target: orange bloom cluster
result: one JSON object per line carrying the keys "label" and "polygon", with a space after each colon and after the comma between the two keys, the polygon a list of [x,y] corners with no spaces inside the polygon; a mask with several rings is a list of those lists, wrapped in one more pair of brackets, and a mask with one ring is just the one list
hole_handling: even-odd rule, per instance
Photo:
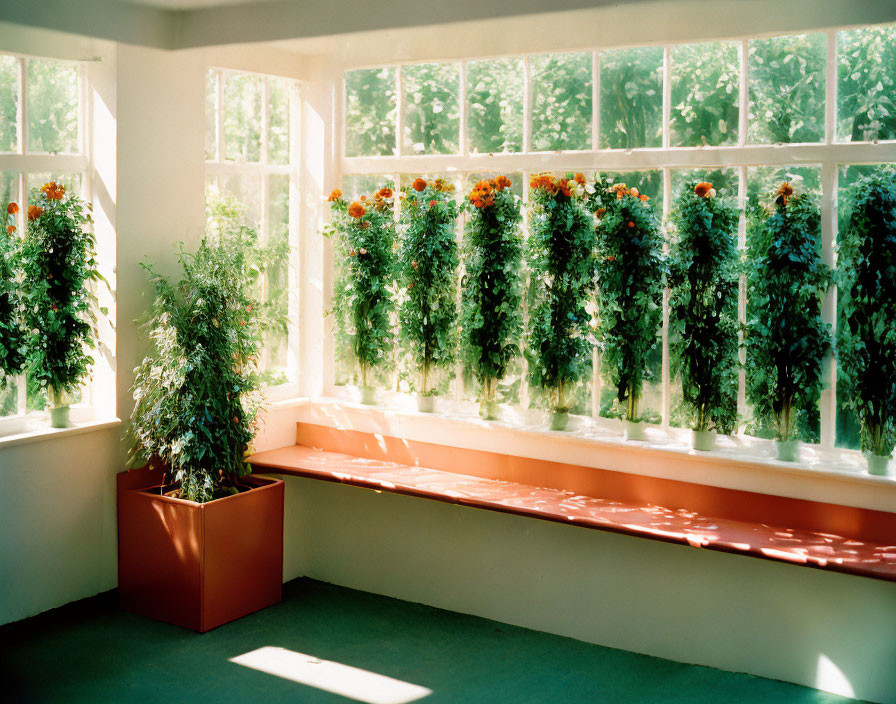
{"label": "orange bloom cluster", "polygon": [[479,208],[491,207],[494,203],[495,194],[512,186],[510,179],[502,175],[494,179],[479,181],[474,187],[468,197],[470,202],[474,207]]}
{"label": "orange bloom cluster", "polygon": [[29,220],[34,220],[38,218],[43,213],[43,209],[38,206],[30,206],[28,212]]}
{"label": "orange bloom cluster", "polygon": [[357,202],[354,202],[349,205],[348,212],[349,216],[358,219],[362,217],[366,214],[366,210],[363,205]]}
{"label": "orange bloom cluster", "polygon": [[640,193],[639,189],[635,187],[629,189],[625,183],[615,183],[607,189],[607,193],[615,193],[617,200],[620,200],[627,195],[637,198],[643,202],[650,200],[648,196]]}
{"label": "orange bloom cluster", "polygon": [[342,199],[342,191],[338,188],[333,190],[328,198],[328,202],[333,202]]}
{"label": "orange bloom cluster", "polygon": [[437,191],[445,193],[453,192],[454,188],[453,184],[441,178],[437,178],[433,183],[433,188]]}
{"label": "orange bloom cluster", "polygon": [[426,188],[427,184],[425,180],[421,178],[418,178],[413,181],[412,186],[415,191],[420,192]]}
{"label": "orange bloom cluster", "polygon": [[707,197],[711,192],[715,192],[712,184],[708,182],[701,182],[695,185],[694,192],[698,197]]}
{"label": "orange bloom cluster", "polygon": [[14,202],[10,202],[7,207],[7,211],[8,215],[16,215],[19,211],[18,205]]}
{"label": "orange bloom cluster", "polygon": [[11,235],[16,231],[16,227],[13,225],[8,225],[6,229],[7,234]]}
{"label": "orange bloom cluster", "polygon": [[[570,179],[566,178],[555,178],[549,173],[535,174],[530,180],[530,187],[534,190],[542,190],[552,195],[560,193],[567,197],[571,196],[569,184]],[[572,180],[583,185],[585,182],[584,174],[578,173]]]}
{"label": "orange bloom cluster", "polygon": [[384,187],[378,191],[374,196],[378,199],[389,199],[393,197],[393,192],[391,188]]}
{"label": "orange bloom cluster", "polygon": [[54,180],[45,184],[41,187],[40,191],[45,194],[48,199],[53,200],[61,200],[65,192],[65,187],[58,185]]}
{"label": "orange bloom cluster", "polygon": [[794,189],[790,182],[785,181],[781,183],[779,187],[776,189],[775,194],[776,200],[781,200],[782,204],[786,206],[787,199],[794,194]]}

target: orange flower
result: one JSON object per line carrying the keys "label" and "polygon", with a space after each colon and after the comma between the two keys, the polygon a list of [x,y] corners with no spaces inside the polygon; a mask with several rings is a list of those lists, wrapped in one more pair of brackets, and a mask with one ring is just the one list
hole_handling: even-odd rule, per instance
{"label": "orange flower", "polygon": [[585,185],[586,181],[584,174],[579,172],[575,174],[574,178],[575,182],[581,185]]}
{"label": "orange flower", "polygon": [[571,197],[571,192],[569,186],[568,180],[564,178],[558,181],[557,185],[560,191],[563,195],[567,197]]}
{"label": "orange flower", "polygon": [[385,199],[393,198],[393,193],[392,189],[388,188],[382,188],[378,193],[379,196]]}
{"label": "orange flower", "polygon": [[429,204],[431,208],[436,206],[437,201],[434,199],[432,200],[431,200]]}
{"label": "orange flower", "polygon": [[502,190],[506,188],[510,188],[512,185],[511,180],[507,177],[503,175],[499,175],[496,180],[496,186],[498,190]]}
{"label": "orange flower", "polygon": [[776,189],[775,194],[776,199],[781,201],[782,205],[786,205],[788,197],[792,196],[794,193],[794,189],[790,182],[785,181],[781,183],[779,187]]}
{"label": "orange flower", "polygon": [[56,190],[57,185],[55,181],[45,183],[41,188],[40,191],[44,193],[48,193],[50,191]]}
{"label": "orange flower", "polygon": [[328,198],[328,201],[331,202],[341,199],[342,195],[342,191],[338,188],[333,190]]}
{"label": "orange flower", "polygon": [[605,259],[609,262],[611,262],[615,261],[615,257],[614,255],[610,255]]}
{"label": "orange flower", "polygon": [[628,191],[629,195],[630,195],[637,198],[640,197],[640,193],[638,189],[635,187],[633,187]]}
{"label": "orange flower", "polygon": [[366,209],[358,202],[352,202],[348,209],[348,214],[352,217],[357,219],[362,217],[366,213]]}
{"label": "orange flower", "polygon": [[645,202],[649,200],[649,198],[647,195],[643,194],[642,194],[639,196],[640,200]]}
{"label": "orange flower", "polygon": [[413,189],[418,192],[422,191],[426,188],[427,182],[421,178],[416,178],[412,184]]}
{"label": "orange flower", "polygon": [[57,188],[47,194],[48,198],[57,200],[61,200],[65,192],[65,188],[61,186],[57,186]]}
{"label": "orange flower", "polygon": [[14,225],[10,225],[6,227],[7,234],[11,235],[16,231],[16,227]]}
{"label": "orange flower", "polygon": [[627,226],[630,228],[634,228],[635,226],[635,225],[634,221],[628,221]]}
{"label": "orange flower", "polygon": [[7,207],[7,213],[10,215],[14,215],[18,213],[19,209],[18,205],[14,202],[10,202]]}
{"label": "orange flower", "polygon": [[606,208],[601,208],[594,212],[594,214],[598,217],[602,217],[606,212]]}
{"label": "orange flower", "polygon": [[707,196],[713,188],[712,184],[708,182],[700,182],[694,187],[694,192],[697,196],[702,198]]}
{"label": "orange flower", "polygon": [[43,213],[43,209],[38,206],[30,206],[28,212],[29,220],[34,220],[38,218]]}

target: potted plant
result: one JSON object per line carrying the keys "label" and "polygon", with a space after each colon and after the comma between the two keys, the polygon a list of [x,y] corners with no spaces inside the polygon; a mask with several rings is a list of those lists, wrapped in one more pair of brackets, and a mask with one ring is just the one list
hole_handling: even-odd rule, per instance
{"label": "potted plant", "polygon": [[98,309],[94,290],[97,283],[104,280],[98,271],[90,206],[71,193],[67,195],[64,187],[52,181],[32,191],[22,255],[22,265],[26,281],[22,289],[26,329],[30,331],[27,359],[28,380],[48,397],[51,428],[69,427],[69,407],[90,372],[97,335],[97,311],[106,313],[106,309]]}
{"label": "potted plant", "polygon": [[145,324],[152,349],[135,371],[133,394],[135,403],[130,423],[131,465],[148,467],[119,475],[119,588],[124,609],[203,631],[280,601],[282,581],[283,481],[253,476],[246,460],[256,430],[259,380],[256,366],[261,344],[261,328],[251,286],[257,274],[247,264],[245,230],[239,230],[215,241],[204,235],[194,255],[181,249],[179,259],[183,272],[175,282],[148,267],[156,293]]}
{"label": "potted plant", "polygon": [[681,379],[684,403],[691,415],[693,449],[710,450],[714,448],[716,431],[727,434],[734,430],[737,418],[738,361],[738,295],[739,281],[737,239],[739,210],[717,194],[710,182],[685,184],[679,195],[672,216],[674,231],[670,246],[669,268],[671,349],[672,362]]}
{"label": "potted plant", "polygon": [[746,350],[746,393],[754,414],[760,421],[773,420],[778,459],[795,462],[798,458],[798,437],[817,437],[816,422],[822,386],[822,361],[831,348],[829,326],[822,321],[821,313],[823,301],[831,280],[831,272],[822,259],[820,217],[818,206],[810,195],[797,193],[791,182],[784,182],[775,190],[772,203],[765,208],[753,202],[750,208],[746,262],[747,317],[744,339]]}
{"label": "potted plant", "polygon": [[5,226],[0,232],[0,392],[4,392],[18,375],[23,371],[26,359],[26,339],[23,321],[23,306],[21,298],[21,290],[23,282],[23,274],[21,270],[21,241],[17,234],[16,217],[19,211],[18,205],[12,202],[7,205]]}
{"label": "potted plant", "polygon": [[840,324],[837,331],[837,345],[840,367],[837,392],[844,406],[853,410],[861,424],[862,448],[866,455],[869,474],[885,475],[896,439],[896,276],[896,171],[889,169],[860,180],[849,190],[848,207],[838,244],[838,296]]}
{"label": "potted plant", "polygon": [[436,372],[453,364],[456,345],[457,303],[457,271],[459,264],[456,236],[457,205],[453,195],[453,186],[442,179],[436,179],[431,185],[421,178],[413,180],[411,193],[405,200],[401,221],[402,228],[397,259],[397,271],[403,294],[399,309],[400,339],[418,376],[417,395],[418,411],[434,412],[437,389],[434,378]]}
{"label": "potted plant", "polygon": [[393,191],[389,188],[382,188],[368,200],[366,196],[350,203],[343,198],[340,189],[333,190],[329,198],[334,219],[323,234],[334,237],[336,258],[339,265],[334,291],[334,311],[338,323],[350,341],[360,372],[361,401],[366,404],[376,404],[376,393],[372,377],[374,369],[385,362],[392,345],[392,333],[388,317],[392,308],[392,295],[389,290],[394,281],[394,251],[395,226],[392,210]]}
{"label": "potted plant", "polygon": [[465,272],[462,282],[462,332],[465,355],[474,377],[480,385],[480,415],[488,421],[499,418],[497,390],[511,360],[519,354],[518,340],[522,330],[522,284],[521,279],[523,240],[520,224],[522,218],[519,198],[512,193],[510,178],[500,176],[494,180],[478,182],[469,195],[469,218],[465,228],[464,250]]}
{"label": "potted plant", "polygon": [[591,365],[590,316],[585,307],[593,289],[593,251],[595,239],[594,220],[584,201],[590,187],[582,173],[555,178],[548,174],[534,175],[530,183],[534,215],[529,242],[528,263],[532,276],[535,299],[529,319],[527,353],[532,384],[548,391],[552,412],[551,430],[565,430],[568,424],[570,395],[576,384],[590,373]]}
{"label": "potted plant", "polygon": [[647,369],[648,354],[657,343],[657,333],[662,323],[662,299],[666,273],[666,264],[662,253],[663,241],[657,216],[647,196],[623,183],[611,183],[601,179],[596,182],[592,203],[598,220],[596,277],[597,291],[597,338],[601,352],[602,370],[616,388],[618,404],[625,406],[625,432],[627,440],[644,439],[644,424],[639,413],[639,402]]}

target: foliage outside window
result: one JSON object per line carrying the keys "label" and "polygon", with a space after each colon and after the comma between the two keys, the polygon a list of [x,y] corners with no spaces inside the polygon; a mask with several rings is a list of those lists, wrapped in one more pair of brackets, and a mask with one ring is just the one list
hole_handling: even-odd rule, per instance
{"label": "foliage outside window", "polygon": [[890,458],[896,440],[896,298],[896,171],[888,170],[860,180],[850,188],[848,216],[838,242],[838,285],[841,323],[837,331],[837,347],[841,365],[837,392],[845,406],[857,415],[861,423],[861,447],[869,455],[869,469],[875,473],[885,474],[886,463],[873,458]]}
{"label": "foliage outside window", "polygon": [[748,139],[750,143],[780,143],[819,142],[824,139],[826,40],[825,34],[810,34],[751,40],[749,47],[749,106]]}
{"label": "foliage outside window", "polygon": [[522,332],[522,286],[521,277],[523,242],[520,224],[522,218],[520,198],[513,193],[510,179],[500,175],[496,179],[478,181],[468,197],[469,219],[465,227],[464,252],[465,273],[462,282],[462,349],[480,389],[481,415],[487,419],[496,419],[498,415],[497,387],[507,373],[509,364],[520,352],[518,341]]}
{"label": "foliage outside window", "polygon": [[179,485],[179,498],[203,503],[238,491],[239,479],[252,471],[245,460],[256,429],[259,380],[255,372],[261,341],[261,322],[257,316],[259,302],[252,296],[253,265],[247,256],[258,235],[247,227],[203,237],[195,254],[181,250],[179,258],[182,270],[179,281],[173,281],[148,267],[156,293],[145,324],[151,346],[150,354],[138,365],[132,390],[135,403],[130,422],[131,465],[161,464]]}
{"label": "foliage outside window", "polygon": [[534,205],[529,244],[528,262],[537,296],[529,321],[527,349],[532,384],[548,391],[553,417],[552,428],[558,430],[566,429],[570,404],[570,397],[576,385],[588,376],[592,366],[591,353],[593,340],[590,334],[590,317],[586,305],[592,293],[594,264],[593,253],[595,238],[593,218],[583,200],[591,189],[582,173],[557,178],[544,174],[533,176],[531,184]]}
{"label": "foliage outside window", "polygon": [[457,271],[459,264],[456,237],[457,204],[454,199],[454,186],[440,178],[430,184],[418,177],[404,200],[397,258],[397,272],[402,291],[399,313],[401,343],[409,354],[418,377],[416,387],[421,398],[420,409],[432,411],[431,401],[422,400],[439,392],[433,376],[440,370],[448,368],[455,359],[457,316]]}
{"label": "foliage outside window", "polygon": [[460,116],[460,72],[458,64],[425,63],[404,67],[401,72],[404,121],[403,149],[406,153],[427,154],[453,154],[460,150],[459,138]]}
{"label": "foliage outside window", "polygon": [[[28,208],[28,223],[22,253],[22,264],[25,277],[23,296],[26,329],[31,331],[27,362],[29,378],[47,394],[51,409],[66,409],[90,371],[97,337],[97,312],[107,313],[106,309],[98,310],[95,292],[96,284],[102,279],[97,267],[94,236],[91,231],[90,206],[54,182],[49,182],[30,198],[34,204]],[[53,425],[68,424],[64,414],[55,414]]]}
{"label": "foliage outside window", "polygon": [[571,53],[536,56],[530,59],[532,78],[531,142],[533,151],[581,150],[590,149],[592,144],[591,124],[592,112],[592,53]]}
{"label": "foliage outside window", "polygon": [[672,365],[681,377],[684,401],[689,410],[691,428],[698,432],[714,430],[727,434],[735,430],[737,418],[738,281],[739,277],[737,243],[739,212],[731,203],[719,197],[710,182],[688,183],[679,194],[672,217],[674,231],[670,251],[670,332]]}
{"label": "foliage outside window", "polygon": [[634,424],[641,421],[639,403],[646,374],[648,355],[657,343],[657,333],[662,323],[662,294],[665,282],[666,266],[662,252],[663,241],[656,213],[647,195],[622,183],[611,184],[604,178],[596,182],[591,204],[597,218],[597,258],[596,275],[598,321],[596,334],[601,355],[601,366],[616,389],[618,405],[625,408],[624,418]]}
{"label": "foliage outside window", "polygon": [[467,82],[466,97],[468,109],[467,124],[470,151],[481,153],[522,152],[524,72],[521,59],[496,59],[484,61],[472,61],[467,64]]}
{"label": "foliage outside window", "polygon": [[349,71],[345,73],[345,152],[347,156],[372,156],[394,154],[396,147],[395,120],[397,99],[395,90],[396,80],[396,69],[384,67],[380,68]]}
{"label": "foliage outside window", "polygon": [[672,72],[670,127],[672,146],[693,147],[705,145],[718,146],[732,144],[737,140],[739,117],[739,68],[738,45],[732,41],[676,46],[671,51]]}
{"label": "foliage outside window", "polygon": [[831,347],[829,328],[822,320],[822,303],[831,280],[831,273],[821,257],[821,233],[819,208],[811,195],[795,193],[791,183],[783,182],[773,195],[773,202],[767,206],[754,202],[750,203],[747,258],[746,393],[759,424],[773,423],[774,436],[779,443],[779,458],[796,460],[796,440],[801,437],[817,442],[819,403],[823,382],[821,375],[823,359]]}
{"label": "foliage outside window", "polygon": [[334,238],[334,252],[339,265],[333,300],[336,322],[350,342],[353,354],[359,366],[361,387],[367,402],[373,403],[372,373],[376,367],[386,363],[394,340],[389,318],[392,307],[392,290],[394,286],[394,255],[395,225],[392,212],[393,191],[384,187],[371,198],[348,203],[337,188],[330,196],[333,221],[324,233]]}
{"label": "foliage outside window", "polygon": [[649,47],[621,50],[607,51],[600,53],[600,148],[630,149],[662,146],[662,138],[663,49],[658,47]]}
{"label": "foliage outside window", "polygon": [[838,138],[842,141],[896,140],[896,24],[838,32]]}

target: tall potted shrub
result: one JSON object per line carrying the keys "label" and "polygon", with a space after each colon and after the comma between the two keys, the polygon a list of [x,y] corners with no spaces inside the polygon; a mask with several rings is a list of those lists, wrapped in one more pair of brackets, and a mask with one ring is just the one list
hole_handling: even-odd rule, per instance
{"label": "tall potted shrub", "polygon": [[282,582],[283,481],[249,476],[251,469],[246,460],[256,430],[259,382],[257,360],[261,345],[258,304],[251,292],[256,273],[247,261],[246,250],[258,242],[253,232],[244,228],[215,240],[203,236],[195,254],[180,250],[181,277],[175,282],[149,268],[156,293],[146,323],[151,350],[135,371],[130,431],[132,464],[158,468],[162,473],[137,470],[119,476],[119,560],[121,600],[124,608],[202,631],[279,601]]}
{"label": "tall potted shrub", "polygon": [[438,370],[448,367],[454,360],[456,347],[457,305],[457,271],[459,263],[456,233],[457,206],[453,194],[454,187],[442,179],[436,179],[431,185],[421,178],[413,180],[411,191],[402,211],[397,268],[400,283],[404,291],[399,311],[401,342],[408,353],[417,374],[417,405],[420,412],[434,412],[437,387],[434,378]]}
{"label": "tall potted shrub", "polygon": [[769,207],[752,205],[746,258],[747,296],[747,321],[744,340],[746,349],[746,392],[756,418],[773,421],[779,460],[791,461],[798,460],[798,435],[811,436],[823,385],[822,362],[831,346],[829,327],[822,320],[821,313],[823,300],[831,280],[831,272],[822,259],[819,208],[810,195],[795,193],[792,183],[784,182],[778,188]]}
{"label": "tall potted shrub", "polygon": [[52,428],[69,426],[69,405],[90,373],[97,336],[97,301],[94,288],[102,279],[97,264],[90,206],[71,193],[67,195],[64,187],[52,181],[32,191],[22,255],[25,284],[22,288],[26,328],[32,332],[29,339],[27,365],[29,380],[47,394]]}
{"label": "tall potted shrub", "polygon": [[6,207],[5,225],[0,232],[0,392],[6,391],[13,378],[22,372],[25,364],[26,342],[25,330],[23,322],[23,306],[21,292],[23,281],[23,274],[21,270],[21,241],[17,233],[16,218],[19,209],[17,203],[9,203]]}
{"label": "tall potted shrub", "polygon": [[674,232],[670,247],[669,280],[670,298],[671,355],[674,368],[680,375],[684,401],[691,415],[693,448],[699,450],[710,450],[714,448],[716,431],[729,434],[735,427],[737,415],[738,362],[737,357],[739,264],[737,246],[738,208],[719,196],[710,182],[685,184],[678,197],[672,216]]}
{"label": "tall potted shrub", "polygon": [[480,413],[484,419],[498,419],[497,387],[505,375],[509,362],[520,353],[518,341],[522,331],[522,286],[521,277],[523,241],[520,225],[522,218],[519,198],[512,193],[510,178],[500,176],[494,180],[478,182],[468,196],[469,219],[465,227],[464,250],[465,272],[462,283],[462,345],[466,359],[480,388]]}
{"label": "tall potted shrub", "polygon": [[323,234],[334,237],[338,274],[334,289],[334,311],[338,323],[351,342],[353,353],[359,364],[362,403],[373,404],[377,401],[372,375],[375,369],[386,361],[393,342],[389,318],[393,303],[390,288],[394,282],[394,253],[395,225],[392,211],[393,191],[389,188],[382,188],[369,199],[365,196],[350,203],[344,199],[339,189],[334,190],[329,198],[334,219]]}
{"label": "tall potted shrub", "polygon": [[850,188],[846,217],[838,242],[838,294],[841,323],[837,331],[837,348],[841,365],[837,391],[844,406],[853,410],[861,423],[862,449],[866,454],[869,473],[884,475],[896,441],[896,171],[889,170],[861,179]]}
{"label": "tall potted shrub", "polygon": [[554,178],[549,174],[540,174],[531,179],[533,218],[529,243],[528,261],[536,297],[529,321],[527,353],[532,384],[548,391],[552,412],[551,429],[564,431],[568,423],[570,395],[577,383],[588,375],[591,368],[590,316],[586,310],[586,304],[593,291],[593,251],[595,239],[594,220],[584,201],[590,187],[582,174]]}
{"label": "tall potted shrub", "polygon": [[592,203],[598,218],[596,271],[598,320],[597,337],[601,355],[602,370],[616,388],[618,402],[625,407],[626,439],[643,439],[645,426],[638,413],[649,353],[657,343],[657,333],[662,323],[662,298],[666,275],[666,265],[662,250],[663,240],[656,213],[647,196],[623,183],[611,184],[604,180],[597,180]]}

